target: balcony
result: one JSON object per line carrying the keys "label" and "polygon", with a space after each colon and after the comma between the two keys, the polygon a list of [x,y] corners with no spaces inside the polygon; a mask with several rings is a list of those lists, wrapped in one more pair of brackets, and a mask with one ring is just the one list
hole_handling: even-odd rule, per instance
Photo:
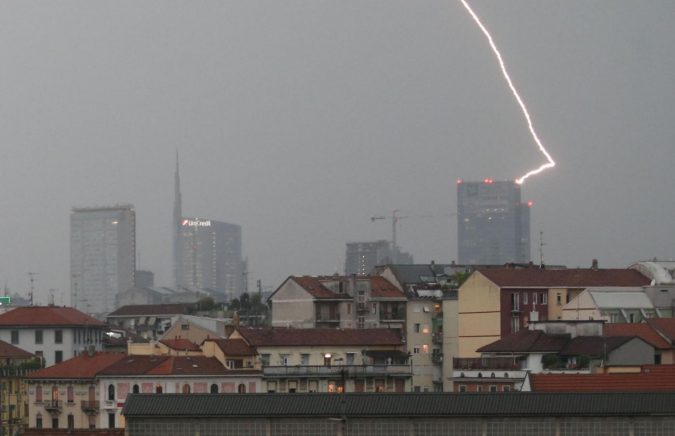
{"label": "balcony", "polygon": [[99,401],[81,401],[81,410],[85,413],[89,415],[98,414],[100,408],[100,404]]}
{"label": "balcony", "polygon": [[432,353],[432,362],[435,364],[442,364],[443,360],[443,353]]}
{"label": "balcony", "polygon": [[321,366],[297,365],[299,366],[268,366],[263,368],[263,373],[264,377],[274,377],[281,378],[294,377],[299,378],[312,377],[316,378],[335,377],[355,378],[396,376],[403,377],[408,377],[412,375],[411,365],[391,364],[393,365],[343,365]]}
{"label": "balcony", "polygon": [[42,402],[42,404],[45,410],[52,414],[56,414],[61,413],[63,405],[63,402],[59,400],[46,400]]}
{"label": "balcony", "polygon": [[397,311],[397,312],[384,313],[380,312],[380,322],[404,322],[405,320],[405,312],[401,311]]}
{"label": "balcony", "polygon": [[443,343],[443,332],[441,331],[437,331],[432,334],[432,342],[433,344],[442,345]]}
{"label": "balcony", "polygon": [[357,313],[362,313],[360,314],[367,313],[370,311],[366,303],[357,303],[356,310]]}
{"label": "balcony", "polygon": [[317,314],[316,319],[316,324],[326,324],[330,325],[339,324],[340,322],[340,315],[338,314]]}

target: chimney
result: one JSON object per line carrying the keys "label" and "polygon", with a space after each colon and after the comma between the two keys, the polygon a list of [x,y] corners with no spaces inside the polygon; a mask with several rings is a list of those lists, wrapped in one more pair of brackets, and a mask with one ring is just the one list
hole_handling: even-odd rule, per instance
{"label": "chimney", "polygon": [[598,270],[598,261],[597,259],[593,259],[592,262],[592,270]]}

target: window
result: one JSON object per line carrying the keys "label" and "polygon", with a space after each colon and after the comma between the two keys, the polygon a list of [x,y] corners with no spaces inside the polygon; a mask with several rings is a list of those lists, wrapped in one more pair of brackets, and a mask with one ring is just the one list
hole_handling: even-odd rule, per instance
{"label": "window", "polygon": [[115,413],[109,413],[108,416],[108,428],[115,428]]}
{"label": "window", "polygon": [[163,393],[163,389],[162,385],[158,384],[157,384],[155,389],[155,393],[159,394]]}
{"label": "window", "polygon": [[415,313],[419,313],[421,312],[421,308],[419,304],[415,304],[414,306],[413,304],[413,312]]}
{"label": "window", "polygon": [[261,354],[261,364],[264,366],[269,366],[270,362],[270,354]]}
{"label": "window", "polygon": [[43,331],[41,330],[35,330],[35,344],[43,344]]}
{"label": "window", "polygon": [[371,314],[377,314],[377,303],[372,303],[371,308]]}
{"label": "window", "polygon": [[41,385],[37,385],[36,390],[36,403],[41,403],[42,401],[42,389]]}
{"label": "window", "polygon": [[459,392],[462,392],[463,393],[467,391],[467,389],[466,385],[459,385]]}
{"label": "window", "polygon": [[318,381],[316,380],[310,380],[309,382],[309,386],[308,388],[309,392],[317,392],[318,390]]}
{"label": "window", "polygon": [[351,315],[352,306],[351,303],[347,303],[347,314],[350,315]]}
{"label": "window", "polygon": [[520,302],[519,293],[512,293],[511,296],[512,310],[519,310],[519,306]]}
{"label": "window", "polygon": [[546,293],[542,293],[541,296],[541,304],[546,305],[547,305],[547,303],[548,297],[547,299],[548,294]]}
{"label": "window", "polygon": [[355,359],[355,353],[346,353],[346,364],[349,365],[354,365]]}
{"label": "window", "polygon": [[424,344],[423,343],[422,348],[423,353],[428,354],[429,352],[429,346],[428,344]]}
{"label": "window", "polygon": [[422,333],[424,334],[428,334],[430,332],[429,325],[426,325],[426,324],[422,326]]}
{"label": "window", "polygon": [[301,354],[301,360],[300,364],[303,365],[309,365],[310,354],[303,354],[305,353]]}
{"label": "window", "polygon": [[55,352],[55,363],[59,363],[63,361],[63,351],[59,350],[58,350],[56,351]]}
{"label": "window", "polygon": [[96,427],[96,416],[94,415],[88,415],[88,424],[90,429],[95,429]]}
{"label": "window", "polygon": [[74,415],[70,414],[67,417],[67,427],[69,430],[73,430],[74,428]]}
{"label": "window", "polygon": [[42,416],[41,413],[38,413],[36,416],[36,427],[37,429],[41,429],[43,426],[42,420]]}
{"label": "window", "polygon": [[184,384],[182,388],[182,393],[185,394],[189,394],[191,391],[190,385],[188,384]]}
{"label": "window", "polygon": [[518,332],[520,329],[520,321],[519,317],[515,316],[511,318],[511,332],[514,333]]}
{"label": "window", "polygon": [[134,384],[132,388],[132,393],[137,394],[140,392],[140,389],[138,384]]}
{"label": "window", "polygon": [[108,387],[108,394],[107,399],[110,400],[115,400],[115,386],[112,384],[111,383]]}
{"label": "window", "polygon": [[566,296],[566,303],[569,303],[571,299],[572,298],[571,293],[567,293]]}
{"label": "window", "polygon": [[505,392],[509,392],[511,390],[510,386],[506,385],[502,386],[502,391]]}
{"label": "window", "polygon": [[495,385],[490,385],[489,391],[492,392],[497,392],[497,386]]}
{"label": "window", "polygon": [[184,330],[189,330],[189,324],[181,324],[181,330],[186,331]]}
{"label": "window", "polygon": [[415,323],[414,326],[414,332],[416,333],[420,333],[420,323]]}
{"label": "window", "polygon": [[557,292],[556,295],[556,301],[557,305],[561,305],[562,303],[561,293],[559,292]]}
{"label": "window", "polygon": [[59,428],[59,418],[57,417],[52,417],[52,428],[56,429]]}
{"label": "window", "polygon": [[210,389],[210,393],[213,394],[217,394],[218,392],[218,385],[214,383],[215,384],[211,384]]}
{"label": "window", "polygon": [[482,385],[477,385],[476,392],[482,392],[483,390],[483,389]]}
{"label": "window", "polygon": [[526,291],[523,296],[523,304],[528,304],[528,294]]}
{"label": "window", "polygon": [[12,330],[11,333],[11,343],[14,344],[19,344],[19,331],[17,330]]}
{"label": "window", "polygon": [[267,392],[270,393],[275,393],[277,389],[277,382],[275,381],[268,381],[267,384]]}
{"label": "window", "polygon": [[62,344],[63,342],[63,334],[62,330],[55,330],[55,343],[58,344]]}
{"label": "window", "polygon": [[280,354],[279,364],[282,366],[286,366],[289,365],[290,359],[290,354]]}
{"label": "window", "polygon": [[73,403],[74,401],[74,389],[72,385],[69,385],[67,388],[67,402],[69,403]]}
{"label": "window", "polygon": [[418,345],[414,345],[413,350],[413,354],[419,354],[420,352],[420,346]]}
{"label": "window", "polygon": [[535,305],[537,304],[537,295],[538,295],[537,293],[533,293],[532,296],[532,304]]}

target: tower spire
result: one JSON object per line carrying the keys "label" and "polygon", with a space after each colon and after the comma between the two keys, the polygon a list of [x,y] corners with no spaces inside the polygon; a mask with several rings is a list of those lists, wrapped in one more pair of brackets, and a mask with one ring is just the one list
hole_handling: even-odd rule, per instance
{"label": "tower spire", "polygon": [[174,282],[177,290],[181,282],[180,266],[181,246],[180,232],[182,217],[182,199],[180,187],[179,160],[179,154],[177,149],[176,152],[176,161],[174,179],[174,203],[172,229],[173,241],[173,252]]}

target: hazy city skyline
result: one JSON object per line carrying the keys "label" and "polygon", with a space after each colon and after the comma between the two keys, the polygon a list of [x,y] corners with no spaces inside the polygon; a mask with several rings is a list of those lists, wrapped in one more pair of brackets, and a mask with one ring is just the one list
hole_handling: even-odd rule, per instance
{"label": "hazy city skyline", "polygon": [[[0,278],[12,291],[27,295],[30,271],[35,273],[36,301],[46,303],[49,287],[60,290],[55,302],[69,303],[69,212],[71,208],[130,203],[135,207],[140,268],[154,271],[159,286],[172,283],[171,232],[175,149],[180,151],[184,214],[241,224],[244,235],[243,253],[249,260],[249,283],[275,287],[290,274],[330,274],[343,269],[345,242],[390,239],[391,223],[369,219],[396,210],[412,218],[400,221],[397,244],[420,262],[456,260],[455,180],[513,179],[542,161],[483,36],[458,1],[374,1],[344,2],[287,0],[251,2],[210,1],[197,3],[143,2],[5,2],[0,15],[0,51],[7,61],[0,73],[0,216],[2,220]],[[672,223],[675,150],[673,59],[675,7],[673,1],[470,1],[491,32],[541,135],[558,166],[524,183],[523,200],[531,200],[532,258],[537,259],[538,231],[544,230],[546,262],[586,267],[597,257],[601,267],[626,265],[641,258],[674,258],[675,236]]]}

